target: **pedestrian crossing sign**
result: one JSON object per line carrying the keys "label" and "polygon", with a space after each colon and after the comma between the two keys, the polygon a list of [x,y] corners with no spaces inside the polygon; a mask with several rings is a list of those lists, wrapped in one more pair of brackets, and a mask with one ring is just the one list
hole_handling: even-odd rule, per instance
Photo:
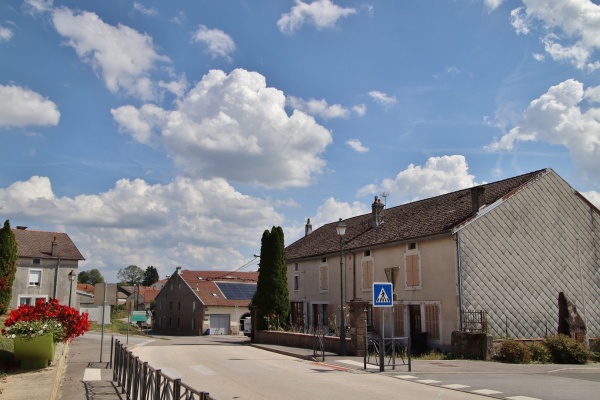
{"label": "pedestrian crossing sign", "polygon": [[381,283],[373,282],[373,307],[393,307],[393,288],[392,283],[387,283],[379,282]]}

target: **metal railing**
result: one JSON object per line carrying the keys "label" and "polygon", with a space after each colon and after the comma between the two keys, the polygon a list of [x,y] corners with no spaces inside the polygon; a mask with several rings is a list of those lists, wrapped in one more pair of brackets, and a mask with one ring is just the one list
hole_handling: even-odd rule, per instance
{"label": "metal railing", "polygon": [[486,311],[482,310],[478,311],[461,311],[462,331],[464,332],[483,333],[487,333],[487,316]]}
{"label": "metal railing", "polygon": [[[387,356],[388,360],[387,365],[395,369],[397,366],[406,365],[410,373],[412,368],[411,353],[411,344],[410,337],[405,337],[383,338],[365,336],[364,369],[367,369],[367,364],[378,365],[382,373],[385,368],[385,357]],[[399,357],[402,361],[402,363],[397,362]],[[370,361],[373,357],[373,362]]]}
{"label": "metal railing", "polygon": [[140,361],[138,357],[134,356],[126,347],[117,340],[114,347],[114,354],[113,381],[117,383],[121,388],[121,392],[127,400],[215,400],[206,392],[198,391],[181,382],[181,379],[174,379],[162,373],[160,369],[155,369],[149,366],[147,362]]}

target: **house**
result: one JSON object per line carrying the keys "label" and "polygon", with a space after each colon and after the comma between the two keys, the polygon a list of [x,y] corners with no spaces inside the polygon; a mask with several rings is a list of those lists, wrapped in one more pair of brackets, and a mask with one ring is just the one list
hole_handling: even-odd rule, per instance
{"label": "house", "polygon": [[37,299],[47,300],[54,298],[58,299],[61,304],[70,305],[79,309],[76,293],[75,283],[78,272],[78,263],[84,258],[69,236],[65,233],[28,230],[26,227],[17,227],[13,231],[18,247],[18,265],[12,289],[13,295],[10,304],[10,308],[16,308],[20,305],[25,304],[33,305]]}
{"label": "house", "polygon": [[[515,177],[387,209],[376,197],[370,213],[345,220],[346,230],[342,238],[344,266],[340,268],[341,242],[336,230],[337,222],[328,223],[313,231],[308,220],[305,236],[286,248],[287,271],[293,323],[306,328],[321,325],[337,326],[340,317],[341,285],[344,293],[344,303],[352,299],[369,300],[368,325],[385,336],[413,337],[413,342],[424,342],[431,348],[450,349],[452,331],[484,330],[497,337],[534,338],[557,332],[559,314],[564,312],[564,306],[559,307],[558,297],[561,293],[569,299],[586,322],[588,338],[600,335],[600,258],[600,211],[551,169],[544,169]],[[372,282],[393,282],[393,308],[372,307]],[[339,279],[343,269],[343,286]]]}
{"label": "house", "polygon": [[91,307],[93,307],[95,303],[94,297],[95,293],[95,286],[90,284],[85,284],[77,283],[76,285],[77,303],[81,309]]}
{"label": "house", "polygon": [[259,272],[220,271],[202,271],[182,270],[178,266],[176,271],[169,279],[155,298],[154,319],[153,330],[158,333],[182,335],[200,335],[205,333],[216,334],[236,335],[240,333],[240,321],[250,315],[248,307],[255,292]]}

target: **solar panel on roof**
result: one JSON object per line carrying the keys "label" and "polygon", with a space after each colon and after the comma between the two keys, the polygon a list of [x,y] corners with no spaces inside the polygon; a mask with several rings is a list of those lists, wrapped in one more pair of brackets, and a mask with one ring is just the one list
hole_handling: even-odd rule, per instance
{"label": "solar panel on roof", "polygon": [[226,299],[233,300],[251,300],[255,292],[257,287],[256,283],[242,283],[220,282],[216,282],[216,284],[224,295]]}

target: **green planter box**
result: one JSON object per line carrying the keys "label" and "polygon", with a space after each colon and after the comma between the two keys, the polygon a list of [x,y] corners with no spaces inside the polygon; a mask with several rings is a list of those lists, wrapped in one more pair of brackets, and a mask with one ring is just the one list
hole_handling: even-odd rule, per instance
{"label": "green planter box", "polygon": [[21,369],[33,369],[46,368],[53,361],[56,347],[52,334],[48,334],[31,339],[23,339],[17,336],[14,340],[14,351],[15,359],[21,362]]}

